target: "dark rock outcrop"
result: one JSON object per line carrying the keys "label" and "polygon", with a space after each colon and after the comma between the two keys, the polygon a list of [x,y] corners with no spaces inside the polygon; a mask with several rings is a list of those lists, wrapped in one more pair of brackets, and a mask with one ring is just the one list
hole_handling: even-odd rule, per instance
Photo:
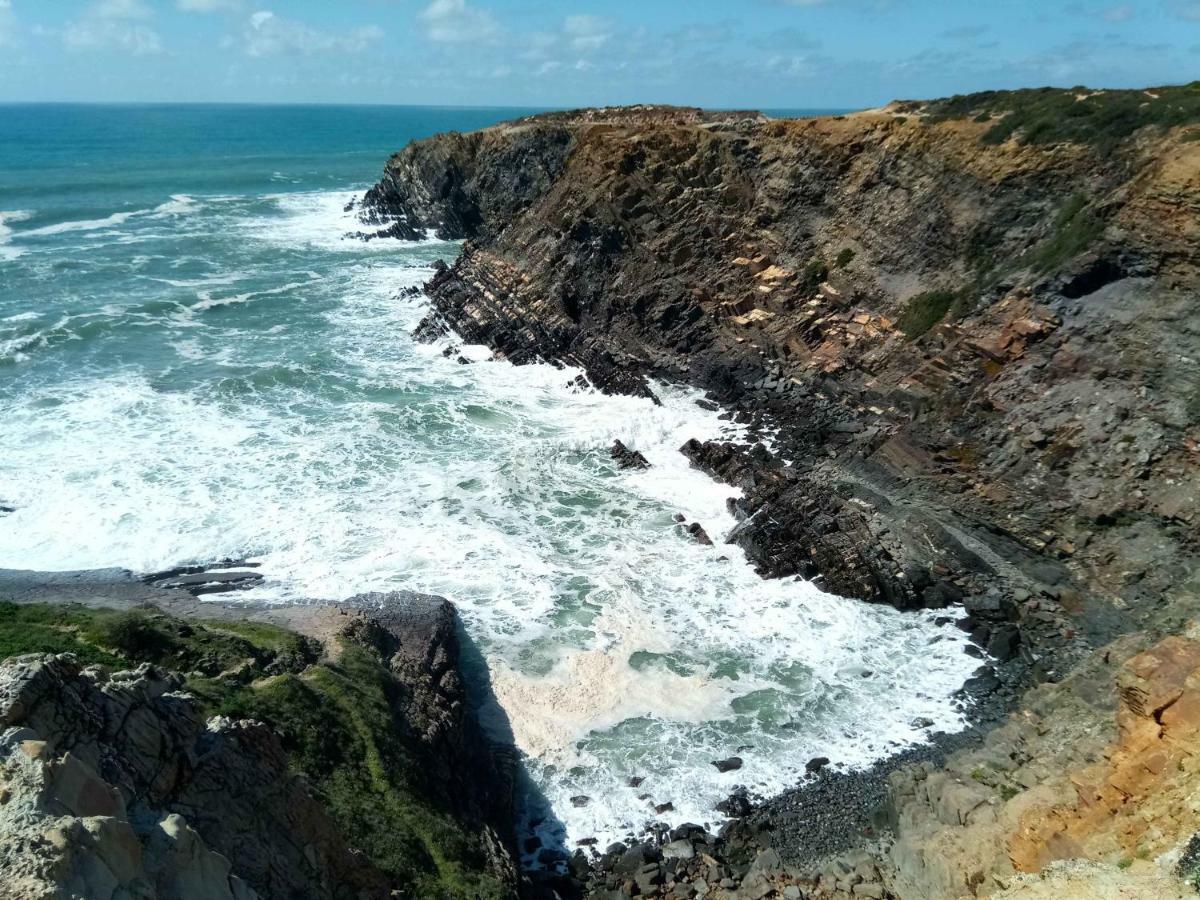
{"label": "dark rock outcrop", "polygon": [[[772,447],[688,447],[696,465],[744,488],[733,536],[764,575],[817,577],[833,592],[908,608],[939,608],[990,591],[1003,595],[1005,609],[972,611],[968,626],[983,645],[1053,678],[1079,653],[1137,625],[1196,557],[1200,480],[1193,361],[1200,353],[1193,300],[1200,273],[1200,145],[1182,139],[1182,129],[1148,128],[1114,142],[984,142],[991,125],[968,115],[919,117],[920,103],[840,117],[801,121],[645,107],[540,116],[471,136],[436,138],[407,147],[366,201],[372,216],[415,216],[469,238],[457,263],[441,269],[426,287],[434,307],[422,331],[451,329],[517,363],[541,359],[580,367],[601,390],[649,396],[645,375],[679,379],[705,388],[755,434],[772,435]],[[526,179],[511,184],[511,165],[522,159],[539,160]]]}
{"label": "dark rock outcrop", "polygon": [[617,463],[619,469],[645,469],[650,467],[650,463],[640,451],[629,449],[621,440],[616,440],[610,449],[610,455]]}

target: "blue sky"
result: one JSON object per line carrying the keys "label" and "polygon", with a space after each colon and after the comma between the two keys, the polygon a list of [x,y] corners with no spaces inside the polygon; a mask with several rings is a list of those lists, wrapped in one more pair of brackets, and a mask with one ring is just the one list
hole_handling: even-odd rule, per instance
{"label": "blue sky", "polygon": [[663,101],[723,107],[826,108],[874,106],[895,98],[931,97],[986,88],[1041,85],[1142,86],[1200,79],[1200,0],[973,0],[765,0],[666,2],[659,0],[551,3],[534,0],[45,0],[0,0],[0,100],[338,102],[561,106]]}

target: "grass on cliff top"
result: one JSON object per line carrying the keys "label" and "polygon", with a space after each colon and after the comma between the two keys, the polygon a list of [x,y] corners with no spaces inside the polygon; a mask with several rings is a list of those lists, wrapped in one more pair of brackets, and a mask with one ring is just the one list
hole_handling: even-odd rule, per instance
{"label": "grass on cliff top", "polygon": [[382,870],[408,882],[412,896],[437,900],[499,900],[507,895],[501,884],[482,872],[487,864],[484,849],[476,836],[465,831],[453,817],[424,798],[422,789],[408,777],[419,770],[419,762],[396,717],[402,689],[371,650],[344,640],[338,663],[313,666],[302,674],[289,673],[224,698],[219,713],[269,722],[279,730],[292,763],[309,778],[351,846],[360,849]]}
{"label": "grass on cliff top", "polygon": [[252,622],[186,622],[153,609],[123,612],[70,605],[0,603],[0,658],[31,653],[73,653],[83,663],[123,669],[147,662],[182,673],[205,713],[261,720],[280,733],[292,769],[304,775],[350,845],[404,887],[406,895],[431,900],[499,900],[508,896],[502,885],[485,873],[484,847],[447,812],[439,808],[410,774],[418,770],[413,743],[399,710],[402,688],[374,651],[344,639],[338,662],[321,662],[321,644],[283,628]]}
{"label": "grass on cliff top", "polygon": [[121,658],[84,638],[80,629],[89,611],[73,607],[26,606],[0,601],[0,659],[31,653],[71,653],[76,655],[83,664],[121,665]]}
{"label": "grass on cliff top", "polygon": [[1200,80],[1186,85],[1161,87],[1142,90],[1114,90],[1094,91],[1084,87],[1031,89],[1012,91],[990,91],[952,97],[932,102],[925,107],[928,122],[970,118],[975,121],[993,123],[983,136],[984,143],[1000,144],[1014,137],[1023,144],[1081,143],[1108,151],[1140,129],[1152,125],[1169,128],[1200,122]]}

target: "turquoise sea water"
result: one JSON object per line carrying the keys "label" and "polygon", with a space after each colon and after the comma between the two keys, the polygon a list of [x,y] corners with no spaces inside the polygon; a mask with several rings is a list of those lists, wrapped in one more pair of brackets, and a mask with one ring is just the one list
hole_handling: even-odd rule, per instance
{"label": "turquoise sea water", "polygon": [[[723,503],[732,491],[689,469],[677,449],[687,438],[737,434],[685,389],[662,387],[663,405],[578,391],[568,371],[492,361],[484,348],[464,348],[472,365],[409,338],[425,304],[397,292],[427,279],[433,260],[454,258],[456,244],[355,241],[345,205],[375,180],[387,156],[415,137],[483,126],[525,111],[403,108],[24,106],[0,108],[0,499],[15,512],[0,516],[0,568],[69,569],[118,565],[144,572],[229,556],[259,560],[267,582],[250,597],[339,599],[361,591],[410,588],[452,597],[487,663],[498,705],[488,710],[489,723],[507,719],[530,770],[572,838],[620,836],[651,818],[650,804],[673,802],[672,821],[714,821],[712,804],[740,782],[765,793],[788,787],[812,755],[856,765],[921,736],[910,720],[922,715],[949,729],[959,722],[947,699],[972,668],[958,631],[916,616],[825,595],[803,582],[762,582],[719,536],[733,526]],[[655,466],[647,472],[618,472],[606,452],[615,437],[643,450]],[[673,525],[676,511],[702,522],[719,546],[701,548]],[[747,760],[743,770],[722,775],[709,762],[736,754]]]}

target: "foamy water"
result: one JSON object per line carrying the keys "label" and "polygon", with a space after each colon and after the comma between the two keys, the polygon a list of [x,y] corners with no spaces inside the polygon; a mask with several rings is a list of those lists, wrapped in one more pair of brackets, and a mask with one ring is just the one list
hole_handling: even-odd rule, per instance
{"label": "foamy water", "polygon": [[[347,240],[356,223],[342,209],[354,193],[344,190],[209,196],[183,185],[135,208],[50,221],[3,214],[0,272],[9,288],[0,298],[0,500],[17,511],[0,519],[0,568],[69,569],[121,565],[143,572],[228,556],[254,558],[268,578],[250,599],[339,599],[366,590],[410,589],[441,594],[455,601],[492,684],[484,722],[519,745],[536,791],[526,810],[548,840],[614,839],[642,829],[658,804],[672,803],[663,821],[716,822],[713,805],[739,783],[765,794],[791,786],[816,754],[854,766],[921,738],[917,716],[950,730],[961,725],[949,699],[973,667],[960,632],[931,618],[830,596],[799,580],[764,582],[721,536],[734,526],[724,503],[734,492],[690,468],[678,449],[687,439],[740,436],[683,388],[658,386],[663,405],[577,389],[572,371],[494,361],[485,348],[416,344],[409,337],[427,305],[397,293],[428,278],[433,260],[453,258],[455,244]],[[606,452],[616,437],[646,454],[650,471],[619,471]],[[673,523],[676,512],[702,524],[718,543],[701,547]],[[710,762],[736,754],[746,760],[742,770],[720,775]]]}

